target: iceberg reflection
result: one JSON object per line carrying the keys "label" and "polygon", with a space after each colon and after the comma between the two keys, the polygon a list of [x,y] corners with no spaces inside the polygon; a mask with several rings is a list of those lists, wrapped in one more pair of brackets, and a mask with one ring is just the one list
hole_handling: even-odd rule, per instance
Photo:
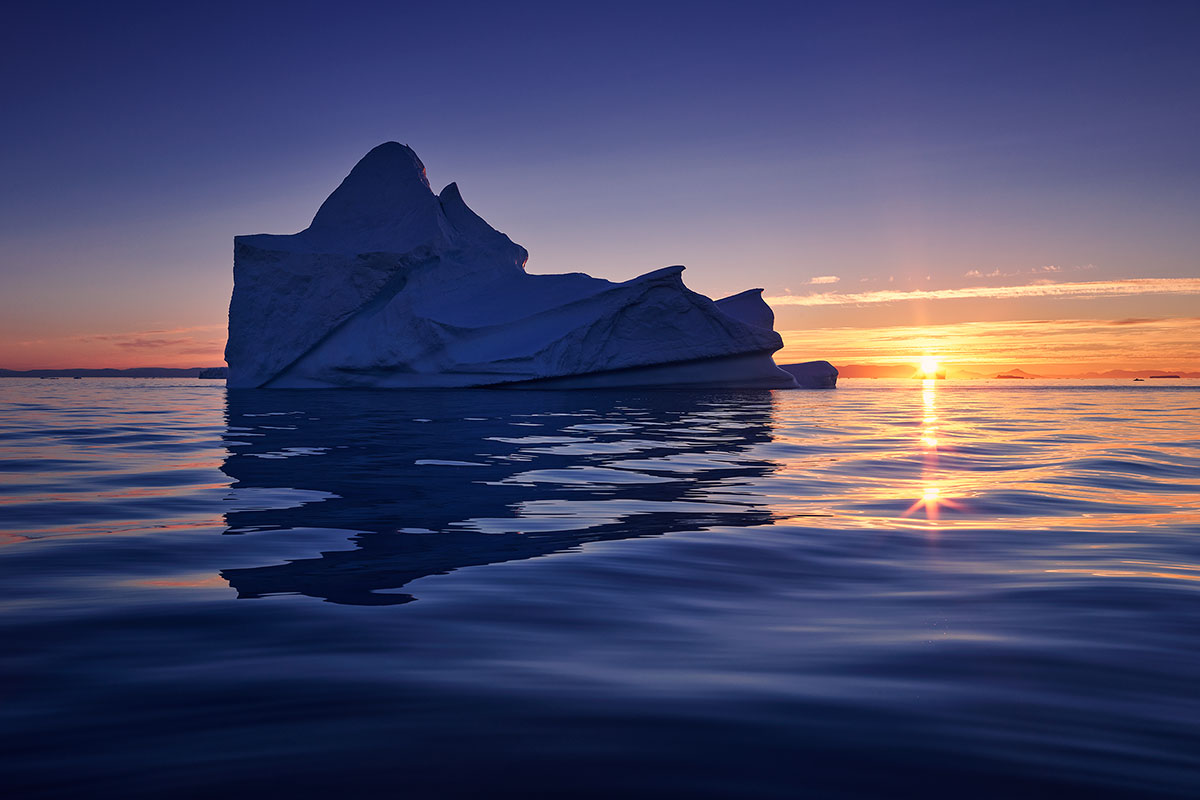
{"label": "iceberg reflection", "polygon": [[467,567],[536,557],[573,548],[590,541],[633,538],[722,525],[745,527],[774,520],[763,499],[739,488],[774,471],[776,463],[755,452],[755,446],[771,441],[774,400],[769,392],[471,392],[291,391],[230,391],[227,401],[227,455],[221,468],[233,481],[233,494],[316,498],[299,504],[292,500],[277,507],[251,506],[225,512],[229,534],[268,529],[332,529],[352,532],[353,549],[267,566],[223,570],[222,574],[244,599],[277,594],[300,594],[345,604],[380,605],[409,602],[412,595],[391,592],[419,578]]}

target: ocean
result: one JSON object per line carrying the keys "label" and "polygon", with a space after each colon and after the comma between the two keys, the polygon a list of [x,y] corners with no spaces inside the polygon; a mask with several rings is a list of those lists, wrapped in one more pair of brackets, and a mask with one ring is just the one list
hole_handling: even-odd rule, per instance
{"label": "ocean", "polygon": [[0,789],[6,798],[395,796],[408,798],[1197,797],[1200,781],[1200,381],[843,381],[838,390],[777,392],[227,391],[218,380],[0,380]]}

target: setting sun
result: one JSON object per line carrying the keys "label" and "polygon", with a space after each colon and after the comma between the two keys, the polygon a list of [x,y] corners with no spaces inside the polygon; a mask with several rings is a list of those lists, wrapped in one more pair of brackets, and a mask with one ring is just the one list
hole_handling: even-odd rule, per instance
{"label": "setting sun", "polygon": [[939,366],[938,362],[933,356],[925,356],[920,363],[920,369],[924,375],[932,377],[937,373]]}

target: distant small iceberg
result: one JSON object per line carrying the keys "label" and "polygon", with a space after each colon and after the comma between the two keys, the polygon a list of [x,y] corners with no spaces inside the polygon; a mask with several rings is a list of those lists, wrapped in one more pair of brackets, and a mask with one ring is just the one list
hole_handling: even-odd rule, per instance
{"label": "distant small iceberg", "polygon": [[1014,368],[1002,373],[995,375],[995,379],[1038,379],[1044,377],[1042,375],[1031,373],[1019,368]]}

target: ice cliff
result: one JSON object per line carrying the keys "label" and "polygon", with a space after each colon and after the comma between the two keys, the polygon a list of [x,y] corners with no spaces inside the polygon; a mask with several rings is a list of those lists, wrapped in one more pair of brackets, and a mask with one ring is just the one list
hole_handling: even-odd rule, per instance
{"label": "ice cliff", "polygon": [[308,228],[294,235],[261,234],[234,237],[234,279],[226,357],[231,388],[388,387],[405,388],[488,386],[563,388],[642,386],[789,388],[798,385],[792,375],[776,367],[771,357],[783,343],[773,328],[773,314],[756,289],[715,302],[684,287],[681,266],[666,267],[619,284],[582,274],[532,275],[525,272],[527,252],[467,207],[454,183],[434,195],[415,151],[392,141],[369,152],[322,205]]}

